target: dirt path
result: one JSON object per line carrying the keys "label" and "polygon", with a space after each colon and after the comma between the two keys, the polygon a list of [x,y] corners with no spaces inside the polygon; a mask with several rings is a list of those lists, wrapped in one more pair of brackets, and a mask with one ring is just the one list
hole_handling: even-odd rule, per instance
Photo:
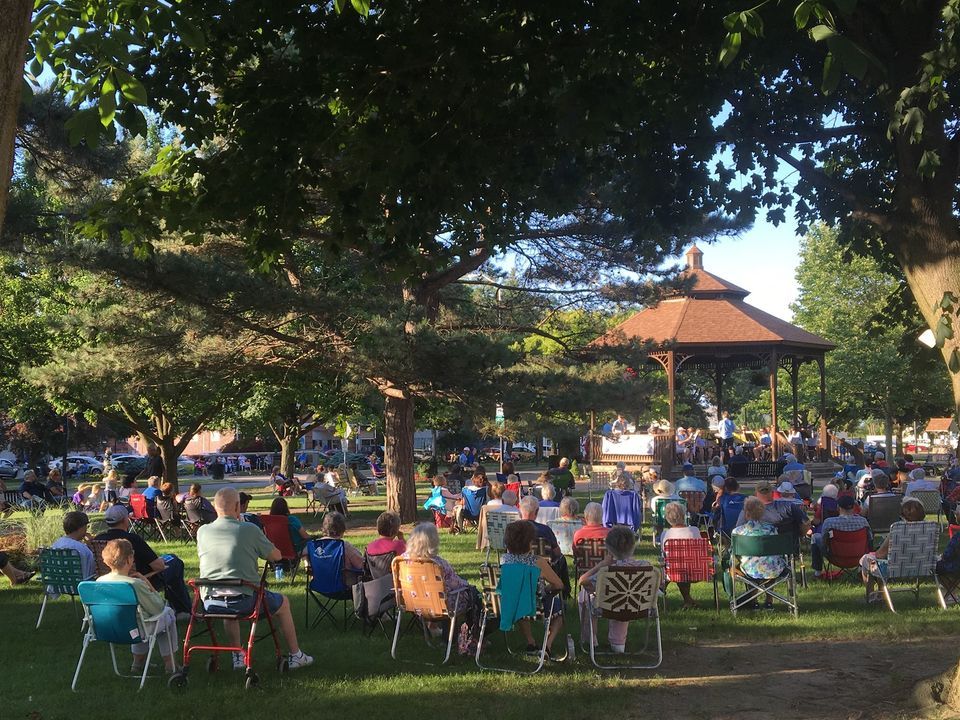
{"label": "dirt path", "polygon": [[719,720],[787,720],[793,718],[852,720],[888,720],[920,717],[911,697],[915,683],[954,667],[960,656],[959,637],[946,637],[942,639],[886,644],[849,642],[813,643],[718,643],[668,652],[660,669],[662,679],[625,681],[643,688],[642,701],[627,716],[633,718],[709,718]]}

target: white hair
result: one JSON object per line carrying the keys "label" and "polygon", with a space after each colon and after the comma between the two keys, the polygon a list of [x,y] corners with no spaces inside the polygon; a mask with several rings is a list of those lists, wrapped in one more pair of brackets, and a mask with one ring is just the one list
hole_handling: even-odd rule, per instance
{"label": "white hair", "polygon": [[603,509],[601,503],[590,502],[585,506],[584,513],[584,519],[587,525],[601,525],[603,517]]}
{"label": "white hair", "polygon": [[541,499],[548,501],[553,499],[556,494],[555,488],[551,483],[546,483],[541,486]]}
{"label": "white hair", "polygon": [[412,529],[406,541],[407,551],[410,556],[415,559],[430,559],[436,557],[438,553],[440,544],[439,535],[435,526],[429,523],[420,523]]}
{"label": "white hair", "polygon": [[235,506],[239,505],[239,494],[237,490],[231,486],[227,486],[218,490],[214,495],[213,503],[218,515],[223,515],[233,510]]}
{"label": "white hair", "polygon": [[519,505],[520,512],[523,519],[535,519],[539,509],[539,501],[534,497],[529,495],[520,500]]}
{"label": "white hair", "polygon": [[516,492],[512,490],[505,490],[503,493],[501,498],[504,505],[516,506],[518,498]]}
{"label": "white hair", "polygon": [[575,517],[579,510],[579,503],[574,497],[566,497],[561,500],[559,507],[560,515],[563,517]]}

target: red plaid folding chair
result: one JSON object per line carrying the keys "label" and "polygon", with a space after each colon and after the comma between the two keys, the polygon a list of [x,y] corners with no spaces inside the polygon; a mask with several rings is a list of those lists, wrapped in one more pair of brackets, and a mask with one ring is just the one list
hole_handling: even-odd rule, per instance
{"label": "red plaid folding chair", "polygon": [[712,545],[708,539],[702,537],[697,539],[670,539],[662,544],[662,558],[665,586],[671,582],[680,583],[712,582],[716,609],[719,614],[720,606],[715,559]]}

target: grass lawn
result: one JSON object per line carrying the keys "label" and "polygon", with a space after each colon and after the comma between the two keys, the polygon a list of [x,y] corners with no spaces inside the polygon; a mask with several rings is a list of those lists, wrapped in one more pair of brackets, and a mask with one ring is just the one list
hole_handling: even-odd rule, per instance
{"label": "grass lawn", "polygon": [[[712,587],[704,583],[693,588],[702,609],[680,611],[679,593],[671,586],[662,625],[665,659],[658,671],[599,672],[580,654],[575,664],[551,664],[534,678],[480,672],[469,658],[455,658],[449,667],[431,667],[414,661],[438,661],[440,649],[430,650],[414,632],[401,639],[400,657],[411,662],[394,662],[389,655],[390,642],[379,631],[367,638],[356,628],[344,632],[327,625],[303,631],[304,593],[301,574],[295,584],[285,581],[278,588],[290,597],[303,649],[315,657],[315,666],[282,677],[274,670],[270,647],[264,644],[255,652],[254,663],[261,673],[261,690],[243,693],[240,675],[225,669],[213,676],[204,672],[205,654],[195,656],[186,692],[172,692],[154,678],[137,697],[135,681],[113,677],[106,646],[96,644],[89,650],[76,695],[68,688],[81,646],[79,623],[65,598],[50,604],[40,630],[34,629],[42,595],[37,583],[11,588],[3,579],[0,597],[3,637],[0,647],[0,670],[3,674],[2,718],[87,718],[105,714],[119,718],[266,717],[279,711],[284,717],[319,716],[354,718],[375,715],[421,720],[433,713],[450,713],[469,718],[526,718],[639,717],[654,712],[666,717],[715,717],[718,713],[716,697],[736,698],[738,690],[750,688],[753,677],[775,678],[778,672],[789,673],[789,683],[800,688],[833,649],[847,653],[844,666],[859,664],[856,659],[888,646],[911,654],[909,668],[885,673],[880,695],[901,693],[915,679],[944,670],[929,654],[944,636],[957,633],[957,609],[939,610],[930,583],[922,590],[919,608],[907,594],[897,595],[898,614],[864,603],[862,585],[845,582],[813,582],[800,592],[800,617],[796,620],[784,610],[745,612],[734,620],[723,597],[720,615],[712,610]],[[476,536],[441,534],[441,552],[467,579],[479,585],[480,552],[473,549]],[[360,547],[375,537],[374,521],[385,505],[383,498],[352,498],[349,540]],[[156,551],[176,553],[186,564],[188,577],[197,574],[197,559],[194,545],[155,543]],[[567,632],[579,638],[575,604],[568,603]],[[652,561],[656,557],[647,533],[637,553]],[[497,637],[493,650],[501,662],[510,663]],[[254,500],[255,509],[266,509],[271,499],[265,495]],[[778,713],[785,717],[805,717],[803,708]],[[119,652],[122,669],[128,665],[129,653]],[[816,716],[833,717],[827,704]],[[304,499],[293,499],[294,508],[303,508]],[[308,531],[318,526],[305,516]],[[641,634],[635,627],[628,645]],[[669,711],[678,701],[683,710]]]}

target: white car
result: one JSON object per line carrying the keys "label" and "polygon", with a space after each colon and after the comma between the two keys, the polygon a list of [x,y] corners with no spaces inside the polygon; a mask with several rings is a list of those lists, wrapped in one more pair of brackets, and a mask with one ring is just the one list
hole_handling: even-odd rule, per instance
{"label": "white car", "polygon": [[[67,456],[67,468],[66,475],[70,476],[75,475],[94,475],[103,473],[103,464],[92,457],[88,456]],[[62,462],[62,458],[57,458],[49,464],[49,468],[61,469]]]}

